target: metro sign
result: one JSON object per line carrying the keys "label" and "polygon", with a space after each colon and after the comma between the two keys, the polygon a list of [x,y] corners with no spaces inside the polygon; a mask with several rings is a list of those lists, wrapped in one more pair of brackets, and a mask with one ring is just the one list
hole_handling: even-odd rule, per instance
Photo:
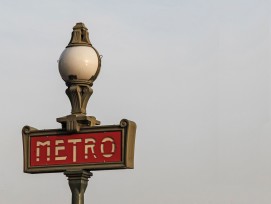
{"label": "metro sign", "polygon": [[22,130],[24,150],[24,172],[31,173],[62,172],[68,170],[97,170],[114,169],[133,168],[134,160],[134,148],[136,127],[136,123],[124,119],[120,123],[120,125],[102,126],[98,126],[83,128],[77,133],[73,133],[67,132],[61,129],[43,130],[39,130],[26,126]]}

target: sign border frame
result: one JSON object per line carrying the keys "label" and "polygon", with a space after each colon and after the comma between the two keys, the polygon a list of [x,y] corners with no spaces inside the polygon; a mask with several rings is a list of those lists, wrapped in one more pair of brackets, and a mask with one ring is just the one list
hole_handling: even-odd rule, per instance
{"label": "sign border frame", "polygon": [[24,167],[24,173],[44,173],[63,172],[73,170],[88,170],[92,171],[99,170],[127,169],[134,169],[134,152],[136,129],[136,123],[132,121],[126,119],[122,119],[119,125],[96,126],[83,128],[76,134],[86,133],[90,133],[110,131],[121,131],[122,143],[121,158],[121,162],[108,162],[101,164],[102,163],[80,164],[59,165],[45,166],[36,166],[34,167],[30,165],[30,138],[37,136],[49,136],[66,135],[70,135],[75,134],[61,129],[49,129],[39,130],[35,128],[28,126],[24,126],[22,130],[23,147]]}

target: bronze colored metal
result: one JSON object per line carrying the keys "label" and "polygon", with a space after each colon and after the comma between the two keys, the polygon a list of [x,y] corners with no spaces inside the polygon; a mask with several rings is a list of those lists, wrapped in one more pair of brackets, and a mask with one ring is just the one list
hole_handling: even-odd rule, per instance
{"label": "bronze colored metal", "polygon": [[92,88],[89,85],[85,84],[73,84],[75,83],[68,85],[68,87],[66,91],[66,93],[69,98],[71,103],[72,109],[71,113],[74,114],[86,114],[86,107],[89,99],[93,92]]}
{"label": "bronze colored metal", "polygon": [[84,204],[84,194],[88,184],[88,179],[93,175],[91,172],[83,170],[78,171],[74,170],[76,171],[67,171],[63,173],[68,177],[69,184],[72,194],[72,204]]}
{"label": "bronze colored metal", "polygon": [[119,125],[98,126],[86,127],[81,128],[79,133],[99,132],[116,131],[122,131],[122,158],[121,162],[102,163],[82,164],[63,165],[47,166],[31,167],[30,162],[30,137],[57,135],[65,135],[70,134],[70,132],[62,129],[38,130],[29,126],[25,126],[22,130],[23,143],[24,149],[24,173],[36,173],[59,172],[63,172],[71,170],[91,170],[89,171],[97,170],[130,169],[134,169],[134,153],[136,130],[136,123],[132,121],[126,119],[122,119]]}
{"label": "bronze colored metal", "polygon": [[69,132],[80,132],[80,129],[83,127],[91,127],[96,125],[100,125],[100,121],[96,120],[97,119],[93,116],[87,116],[83,114],[71,114],[73,115],[64,116],[66,117],[57,118],[57,122],[61,123],[62,125],[62,129],[63,129]]}
{"label": "bronze colored metal", "polygon": [[70,41],[67,47],[78,46],[92,46],[90,41],[89,39],[89,35],[88,30],[83,23],[79,22],[81,23],[77,23],[73,28],[72,36]]}
{"label": "bronze colored metal", "polygon": [[66,116],[58,118],[57,117],[57,122],[61,123],[62,124],[62,128],[68,131],[73,132],[79,132],[82,126],[83,127],[91,127],[96,125],[100,125],[100,121],[96,120],[97,119],[93,116],[86,116],[86,109],[88,101],[93,92],[92,88],[91,87],[92,83],[89,81],[75,80],[71,80],[66,83],[68,87],[66,91],[66,93],[70,100],[72,108],[71,115]]}
{"label": "bronze colored metal", "polygon": [[61,123],[62,124],[62,128],[68,131],[73,132],[79,132],[82,126],[83,127],[89,127],[97,125],[100,125],[100,121],[96,120],[97,119],[93,116],[86,116],[86,107],[89,99],[93,91],[90,85],[89,86],[90,82],[88,83],[83,81],[75,80],[71,80],[67,82],[68,89],[67,87],[66,93],[70,100],[72,108],[72,114],[64,117],[57,118],[57,122]]}

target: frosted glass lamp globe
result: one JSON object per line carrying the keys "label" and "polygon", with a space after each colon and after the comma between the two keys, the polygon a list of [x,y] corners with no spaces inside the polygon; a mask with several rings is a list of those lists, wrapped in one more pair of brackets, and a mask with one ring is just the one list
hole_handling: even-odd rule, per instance
{"label": "frosted glass lamp globe", "polygon": [[74,79],[76,80],[93,81],[95,80],[98,74],[100,66],[100,58],[96,50],[89,46],[73,46],[71,47],[67,47],[62,53],[59,59],[59,64],[58,65],[60,74],[63,80],[67,82],[68,81]]}

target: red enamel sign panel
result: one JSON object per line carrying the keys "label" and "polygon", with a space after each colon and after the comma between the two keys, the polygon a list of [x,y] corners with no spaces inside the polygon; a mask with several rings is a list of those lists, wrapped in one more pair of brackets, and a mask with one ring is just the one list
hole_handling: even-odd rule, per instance
{"label": "red enamel sign panel", "polygon": [[30,165],[32,166],[67,165],[71,164],[92,163],[119,162],[121,162],[121,156],[122,144],[121,131],[115,131],[111,132],[91,133],[78,134],[55,136],[44,136],[32,137],[30,140]]}
{"label": "red enamel sign panel", "polygon": [[67,170],[74,169],[99,170],[114,169],[133,168],[134,154],[134,147],[136,126],[134,122],[126,120],[119,125],[111,126],[97,126],[83,129],[78,133],[69,133],[60,129],[46,130],[39,130],[26,126],[23,129],[24,159],[24,172],[29,173],[62,172]]}

